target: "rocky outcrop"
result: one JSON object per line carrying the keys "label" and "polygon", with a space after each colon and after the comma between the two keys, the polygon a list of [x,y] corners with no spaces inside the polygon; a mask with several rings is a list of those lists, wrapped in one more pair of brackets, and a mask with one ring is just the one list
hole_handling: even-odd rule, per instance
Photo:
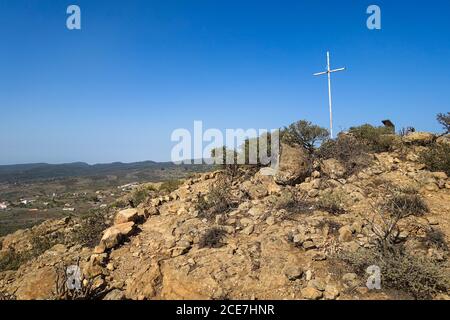
{"label": "rocky outcrop", "polygon": [[446,144],[450,145],[450,134],[445,135],[441,136],[436,139],[436,142],[442,144]]}
{"label": "rocky outcrop", "polygon": [[281,152],[279,160],[279,165],[277,173],[275,175],[275,180],[277,184],[284,185],[293,185],[302,182],[308,176],[310,172],[312,167],[312,163],[310,158],[307,152],[303,147],[297,146],[291,146],[287,144],[281,144]]}
{"label": "rocky outcrop", "polygon": [[131,221],[131,222],[116,224],[105,231],[101,239],[99,247],[102,249],[98,253],[102,252],[105,250],[111,249],[115,247],[121,243],[123,239],[131,235],[136,229],[135,223]]}
{"label": "rocky outcrop", "polygon": [[333,179],[338,179],[344,177],[346,171],[345,167],[337,160],[332,158],[331,159],[327,159],[322,162],[321,167],[322,172],[327,176]]}
{"label": "rocky outcrop", "polygon": [[120,211],[117,214],[114,221],[115,224],[121,224],[129,222],[135,222],[138,220],[139,216],[139,212],[137,209],[131,208],[132,209],[128,209]]}
{"label": "rocky outcrop", "polygon": [[431,143],[435,140],[435,135],[427,132],[412,132],[407,135],[403,137],[403,142],[410,144],[422,145],[426,145]]}
{"label": "rocky outcrop", "polygon": [[[102,293],[95,297],[110,300],[133,299],[304,299],[312,300],[361,299],[381,299],[392,298],[389,294],[367,289],[363,278],[347,269],[337,270],[336,254],[342,251],[351,252],[374,247],[374,233],[371,225],[377,218],[374,208],[384,189],[383,185],[417,189],[429,209],[423,217],[410,216],[400,227],[398,238],[407,249],[442,261],[448,258],[448,251],[438,246],[426,246],[427,234],[440,230],[446,240],[450,234],[450,180],[444,172],[428,172],[414,157],[397,153],[380,153],[373,156],[373,163],[358,173],[348,176],[335,160],[326,161],[312,171],[305,152],[284,147],[284,162],[277,176],[265,175],[266,170],[245,174],[229,182],[229,196],[233,201],[229,209],[224,209],[210,217],[204,215],[199,204],[223,177],[221,172],[203,174],[187,180],[174,192],[150,199],[142,206],[119,211],[114,218],[114,225],[105,230],[97,247],[89,248],[73,245],[56,245],[14,271],[0,272],[0,291],[24,299],[55,299],[54,286],[60,263],[67,265],[78,263],[82,271],[83,281]],[[3,248],[27,248],[27,231],[20,231],[3,239]],[[57,233],[74,228],[73,222],[63,220],[45,223],[39,227],[44,232]],[[409,146],[413,152],[422,146]],[[288,160],[297,163],[289,166]]]}

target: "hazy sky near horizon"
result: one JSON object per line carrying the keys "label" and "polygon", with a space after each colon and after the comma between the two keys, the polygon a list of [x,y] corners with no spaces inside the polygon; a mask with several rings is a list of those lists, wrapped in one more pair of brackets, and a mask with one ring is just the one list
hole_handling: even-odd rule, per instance
{"label": "hazy sky near horizon", "polygon": [[[56,163],[80,161],[95,163],[119,161],[128,162],[145,160],[168,161],[174,143],[170,139],[172,131],[178,128],[193,129],[193,120],[202,120],[205,128],[277,128],[303,118],[328,128],[327,77],[313,77],[312,73],[325,70],[325,52],[330,49],[332,67],[348,67],[347,71],[333,75],[334,125],[337,130],[364,123],[379,125],[381,120],[389,118],[399,127],[412,126],[419,130],[440,131],[435,114],[450,111],[450,4],[449,0],[411,1],[366,1],[344,0],[337,1],[191,0],[90,1],[86,0],[0,0],[0,121],[0,164],[43,162]],[[366,9],[371,4],[380,5],[382,14],[382,29],[373,31],[366,28]],[[66,9],[72,3],[81,7],[82,29],[70,31],[66,27]]]}

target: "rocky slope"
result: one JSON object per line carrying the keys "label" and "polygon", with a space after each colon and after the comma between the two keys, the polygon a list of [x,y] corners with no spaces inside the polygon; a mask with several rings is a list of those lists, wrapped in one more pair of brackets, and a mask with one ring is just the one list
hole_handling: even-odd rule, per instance
{"label": "rocky slope", "polygon": [[[416,159],[424,138],[409,136],[407,153],[398,151],[372,154],[370,165],[356,174],[346,175],[344,166],[334,159],[313,163],[308,168],[301,155],[294,151],[282,155],[282,172],[273,177],[263,175],[265,168],[255,173],[247,170],[232,179],[223,171],[200,174],[183,182],[181,187],[164,197],[149,198],[145,204],[117,212],[112,226],[104,231],[101,242],[94,248],[57,244],[36,258],[24,264],[16,271],[0,272],[0,290],[3,296],[21,299],[59,299],[56,289],[61,266],[78,262],[84,278],[83,285],[88,286],[95,297],[105,299],[365,299],[381,299],[414,298],[408,292],[384,287],[380,290],[370,290],[365,286],[367,278],[344,265],[336,258],[341,251],[355,252],[361,248],[374,248],[374,225],[380,218],[375,207],[384,196],[386,187],[416,189],[426,205],[428,211],[421,216],[407,216],[398,223],[399,231],[398,238],[410,252],[445,264],[448,256],[446,245],[450,232],[450,180],[444,172],[429,172]],[[212,191],[222,188],[223,180],[228,181],[227,189],[230,205],[212,215],[203,214],[201,204],[208,201]],[[33,246],[27,234],[31,231],[20,231],[3,238],[1,254],[12,248],[20,251],[23,246]],[[67,235],[74,228],[72,220],[67,219],[59,221],[50,221],[38,227],[45,233],[62,232]],[[447,288],[435,290],[432,299],[449,299]],[[429,233],[438,232],[443,235],[441,242],[427,242]],[[450,269],[445,268],[440,271],[446,278]]]}

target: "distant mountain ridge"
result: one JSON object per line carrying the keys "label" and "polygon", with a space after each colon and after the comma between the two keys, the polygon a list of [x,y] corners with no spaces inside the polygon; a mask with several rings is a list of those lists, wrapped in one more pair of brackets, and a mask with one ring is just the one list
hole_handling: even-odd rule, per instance
{"label": "distant mountain ridge", "polygon": [[[36,163],[30,164],[4,165],[0,165],[0,182],[7,182],[24,181],[40,179],[65,178],[71,177],[94,176],[100,176],[122,174],[129,171],[140,170],[162,170],[178,166],[171,162],[142,161],[142,162],[123,163],[117,162],[102,164],[97,164],[91,165],[83,162],[79,162],[60,164]],[[180,168],[186,168],[186,165],[181,165]]]}

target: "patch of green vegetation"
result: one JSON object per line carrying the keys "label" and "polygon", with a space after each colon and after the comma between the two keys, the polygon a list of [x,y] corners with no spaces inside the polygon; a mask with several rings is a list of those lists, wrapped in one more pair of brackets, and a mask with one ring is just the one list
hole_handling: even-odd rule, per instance
{"label": "patch of green vegetation", "polygon": [[325,211],[329,213],[337,215],[338,214],[342,214],[346,212],[345,207],[345,203],[346,197],[344,193],[340,191],[329,191],[320,196],[317,202],[317,208]]}
{"label": "patch of green vegetation", "polygon": [[56,244],[64,242],[59,236],[52,238],[48,235],[41,235],[33,234],[30,240],[32,247],[28,250],[22,252],[18,252],[13,249],[7,251],[3,251],[2,255],[0,257],[0,272],[10,270],[16,270],[23,264],[39,256],[52,247]]}
{"label": "patch of green vegetation", "polygon": [[180,180],[167,180],[162,183],[159,188],[159,191],[162,192],[170,193],[178,189],[182,183],[182,181]]}
{"label": "patch of green vegetation", "polygon": [[329,134],[328,130],[305,120],[300,120],[290,125],[283,130],[282,137],[282,141],[288,144],[293,146],[297,145],[302,146],[311,153],[313,153],[316,147],[321,143],[329,138]]}
{"label": "patch of green vegetation", "polygon": [[370,151],[375,152],[385,152],[390,151],[394,143],[394,133],[391,128],[383,126],[377,127],[367,124],[359,126],[350,128],[349,133],[353,135],[357,140],[364,144],[368,147]]}
{"label": "patch of green vegetation", "polygon": [[74,234],[73,242],[80,245],[84,246],[93,247],[98,244],[102,236],[103,231],[109,227],[104,213],[100,210],[95,210],[88,215],[82,218],[79,224],[80,225]]}
{"label": "patch of green vegetation", "polygon": [[450,145],[442,143],[433,143],[429,148],[421,152],[419,156],[419,161],[425,164],[428,170],[436,172],[440,171],[444,172],[448,175],[450,175]]}

